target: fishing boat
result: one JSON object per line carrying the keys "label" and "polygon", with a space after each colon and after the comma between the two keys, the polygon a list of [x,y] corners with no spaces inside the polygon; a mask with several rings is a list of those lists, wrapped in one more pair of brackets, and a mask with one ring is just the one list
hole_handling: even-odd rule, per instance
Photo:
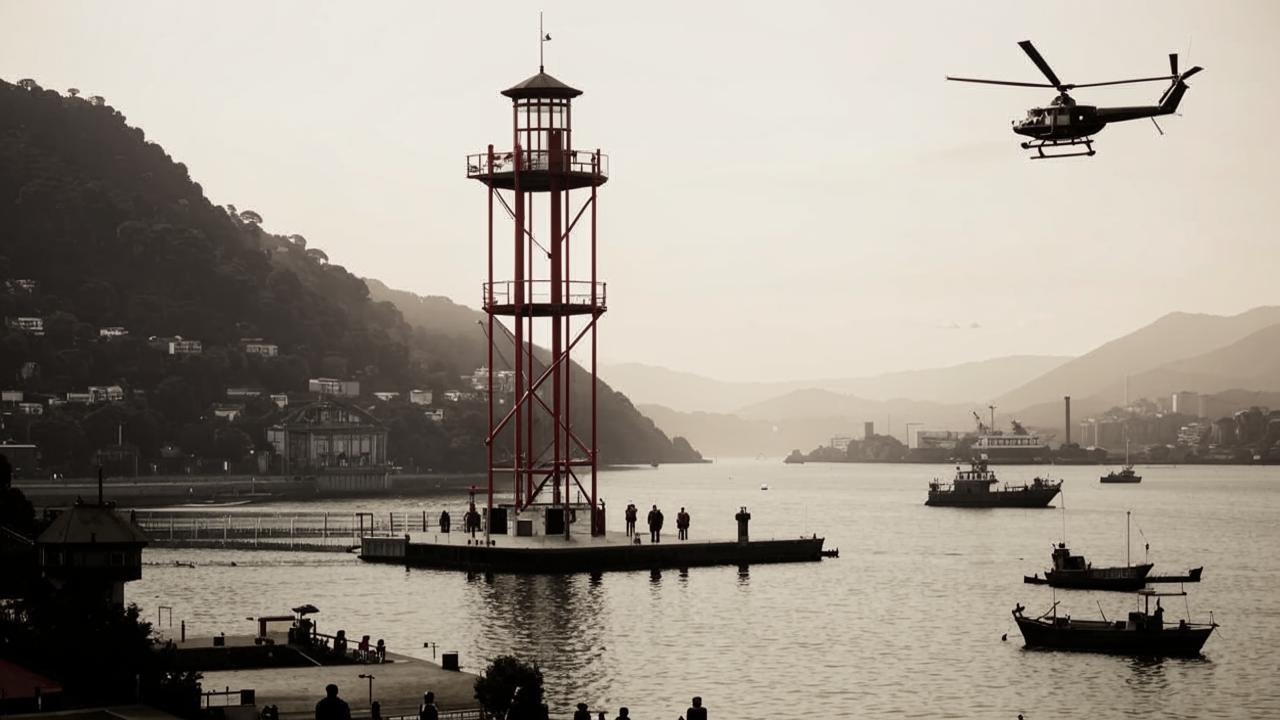
{"label": "fishing boat", "polygon": [[1100,477],[1100,483],[1140,483],[1142,479],[1141,475],[1137,475],[1129,458],[1129,444],[1127,436],[1126,438],[1126,446],[1125,463],[1122,469],[1118,472],[1112,471],[1107,474]]}
{"label": "fishing boat", "polygon": [[930,482],[926,506],[982,508],[1014,507],[1023,508],[1046,508],[1061,489],[1062,480],[1054,481],[1037,477],[1031,483],[1018,486],[1005,485],[997,489],[998,480],[994,472],[990,470],[985,456],[972,462],[969,470],[962,470],[957,466],[955,477],[950,485],[936,480]]}
{"label": "fishing boat", "polygon": [[[1109,620],[1103,615],[1101,620],[1081,620],[1058,615],[1056,600],[1047,612],[1036,618],[1025,617],[1020,603],[1013,609],[1013,616],[1023,636],[1026,648],[1120,654],[1144,657],[1195,657],[1199,654],[1218,623],[1193,623],[1184,618],[1175,625],[1166,625],[1160,597],[1185,596],[1186,592],[1158,592],[1145,589],[1137,592],[1144,602],[1144,610],[1130,612],[1125,620]],[[1150,604],[1151,598],[1156,598],[1156,606],[1153,612]]]}
{"label": "fishing boat", "polygon": [[1199,582],[1203,568],[1193,568],[1187,575],[1173,576],[1149,576],[1154,564],[1147,562],[1132,565],[1129,554],[1130,538],[1130,513],[1126,512],[1126,566],[1094,567],[1081,555],[1072,555],[1064,542],[1059,542],[1051,553],[1053,567],[1045,572],[1043,579],[1038,575],[1024,576],[1024,582],[1030,584],[1046,584],[1055,588],[1118,591],[1136,591],[1152,583],[1170,583]]}

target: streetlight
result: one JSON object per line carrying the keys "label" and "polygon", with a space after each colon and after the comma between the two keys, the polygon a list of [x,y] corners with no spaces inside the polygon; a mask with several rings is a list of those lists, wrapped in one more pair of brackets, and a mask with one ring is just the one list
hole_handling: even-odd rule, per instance
{"label": "streetlight", "polygon": [[372,674],[359,674],[358,677],[364,679],[368,679],[368,692],[369,704],[372,705],[372,694],[373,682],[376,677]]}

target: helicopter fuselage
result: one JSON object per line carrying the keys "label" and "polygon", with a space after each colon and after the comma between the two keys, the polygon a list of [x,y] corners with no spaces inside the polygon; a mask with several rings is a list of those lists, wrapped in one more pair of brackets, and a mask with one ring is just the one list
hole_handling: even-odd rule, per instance
{"label": "helicopter fuselage", "polygon": [[1098,107],[1082,105],[1054,105],[1049,107],[1029,109],[1024,119],[1011,122],[1015,133],[1033,138],[1047,140],[1066,140],[1091,136],[1102,129],[1108,122],[1099,116]]}

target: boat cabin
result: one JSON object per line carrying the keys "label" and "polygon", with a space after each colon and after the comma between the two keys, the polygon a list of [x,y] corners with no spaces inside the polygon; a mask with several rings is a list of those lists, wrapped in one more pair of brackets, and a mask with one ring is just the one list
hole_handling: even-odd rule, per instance
{"label": "boat cabin", "polygon": [[1089,569],[1089,565],[1084,556],[1078,555],[1071,555],[1065,544],[1066,543],[1059,543],[1052,552],[1052,558],[1053,566],[1055,571],[1080,571]]}

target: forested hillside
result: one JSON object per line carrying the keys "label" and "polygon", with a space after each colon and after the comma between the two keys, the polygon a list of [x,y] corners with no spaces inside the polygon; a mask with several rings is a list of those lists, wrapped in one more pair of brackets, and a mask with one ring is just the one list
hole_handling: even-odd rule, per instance
{"label": "forested hillside", "polygon": [[[439,469],[475,469],[483,463],[484,418],[478,407],[452,407],[445,422],[429,422],[417,406],[373,400],[371,392],[455,388],[479,364],[448,342],[408,323],[392,303],[372,301],[367,285],[299,236],[265,233],[258,209],[214,206],[184,168],[100,98],[66,96],[25,81],[21,86],[0,82],[0,317],[0,388],[6,391],[1,441],[39,444],[45,467],[82,473],[94,462],[96,452],[119,441],[136,450],[144,468],[180,458],[186,468],[252,466],[251,450],[267,450],[264,430],[278,411],[271,394],[305,394],[309,377],[358,379],[363,395],[357,400],[389,426],[392,462]],[[639,461],[671,456],[672,443],[658,431],[633,435],[601,451],[608,461]],[[123,397],[82,399],[91,386],[120,386]],[[249,350],[254,338],[279,350],[275,356]],[[196,352],[174,351],[174,341],[199,341]],[[229,389],[260,389],[261,395],[230,395]],[[233,418],[224,406],[240,407]]]}

